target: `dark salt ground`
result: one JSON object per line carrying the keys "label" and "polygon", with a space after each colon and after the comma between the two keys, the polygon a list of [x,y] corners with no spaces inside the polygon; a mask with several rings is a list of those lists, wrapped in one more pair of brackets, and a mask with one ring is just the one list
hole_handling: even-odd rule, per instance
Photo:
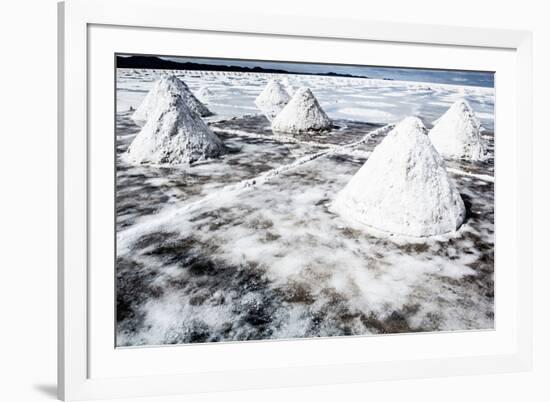
{"label": "dark salt ground", "polygon": [[[367,228],[345,221],[328,210],[329,203],[359,168],[385,134],[375,135],[364,143],[350,149],[332,152],[248,186],[238,187],[240,183],[334,146],[352,143],[381,126],[339,120],[334,131],[316,136],[295,137],[271,133],[267,119],[260,116],[248,116],[210,124],[230,150],[224,158],[184,167],[129,166],[119,159],[139,129],[129,118],[129,112],[117,115],[117,255],[116,274],[117,308],[117,346],[125,346],[415,332],[428,331],[491,329],[494,324],[493,308],[494,214],[493,158],[481,163],[447,161],[449,172],[457,184],[468,210],[467,222],[454,234],[426,239],[410,239],[372,233]],[[493,155],[493,135],[485,131],[484,136]]]}

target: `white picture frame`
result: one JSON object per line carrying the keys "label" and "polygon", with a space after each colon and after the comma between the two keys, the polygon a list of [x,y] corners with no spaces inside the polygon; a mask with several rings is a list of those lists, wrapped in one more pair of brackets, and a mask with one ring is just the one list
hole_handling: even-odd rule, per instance
{"label": "white picture frame", "polygon": [[[58,393],[62,400],[157,396],[183,393],[357,382],[374,380],[507,372],[529,370],[532,363],[531,304],[532,186],[531,155],[532,37],[530,32],[347,20],[327,20],[294,16],[223,14],[187,9],[180,0],[141,1],[121,0],[70,0],[59,4],[59,230]],[[499,131],[502,147],[509,150],[508,163],[499,170],[506,179],[498,184],[509,196],[509,202],[496,201],[497,214],[511,216],[506,232],[515,235],[508,238],[502,235],[502,260],[507,257],[507,284],[495,298],[508,300],[500,327],[497,307],[497,324],[494,333],[476,332],[438,335],[443,350],[456,341],[456,352],[446,357],[422,348],[422,338],[434,335],[413,335],[403,340],[401,336],[249,343],[243,346],[227,345],[193,345],[172,351],[171,347],[123,350],[120,364],[111,354],[115,352],[96,340],[103,327],[95,322],[103,307],[94,300],[94,292],[108,293],[113,284],[104,284],[91,274],[90,265],[95,258],[89,243],[99,225],[91,224],[90,209],[93,201],[90,176],[94,171],[91,136],[98,124],[90,107],[98,102],[93,96],[105,97],[102,91],[90,91],[100,75],[94,75],[95,49],[103,49],[105,54],[115,51],[118,43],[114,31],[105,31],[112,40],[111,48],[103,40],[98,29],[145,30],[144,35],[210,34],[220,37],[259,38],[263,41],[325,41],[351,48],[365,44],[376,46],[416,46],[425,50],[429,47],[479,53],[490,51],[503,54],[502,92],[497,85],[496,103],[502,104],[502,119],[512,118],[513,125]],[[414,355],[366,360],[360,355],[339,359],[339,351],[369,348],[381,350],[399,342],[401,347],[417,347]],[[177,372],[169,356],[184,353],[195,361],[206,355],[204,366],[199,371]],[[130,367],[150,361],[167,359],[165,372],[130,371]],[[426,60],[410,60],[407,65],[425,67]],[[485,343],[496,344],[495,348],[483,353]],[[303,358],[287,365],[283,362],[299,355]],[[224,363],[215,364],[215,356],[225,356]],[[321,347],[327,352],[324,358],[316,357]],[[264,354],[263,363],[253,359],[259,354]],[[235,356],[242,356],[240,364],[235,363]],[[511,95],[500,101],[502,94]]]}

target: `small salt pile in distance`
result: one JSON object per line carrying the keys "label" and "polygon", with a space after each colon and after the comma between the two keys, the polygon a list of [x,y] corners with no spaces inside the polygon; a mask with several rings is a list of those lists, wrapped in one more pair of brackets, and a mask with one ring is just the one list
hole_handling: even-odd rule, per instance
{"label": "small salt pile in distance", "polygon": [[191,110],[182,97],[171,92],[161,93],[153,111],[149,113],[149,117],[147,122],[128,148],[126,156],[128,162],[136,164],[168,164],[173,165],[186,164],[218,157],[225,152],[225,148],[221,140],[211,131],[198,114]]}
{"label": "small salt pile in distance", "polygon": [[272,123],[272,131],[291,133],[303,133],[325,131],[331,129],[333,126],[332,122],[328,117],[319,104],[317,100],[309,88],[301,87],[296,92],[288,104],[284,108],[275,118]]}
{"label": "small salt pile in distance", "polygon": [[481,125],[470,105],[466,100],[459,100],[452,105],[435,123],[428,136],[440,154],[446,157],[476,161],[483,160],[485,156],[485,148],[480,133]]}
{"label": "small salt pile in distance", "polygon": [[288,77],[284,77],[281,81],[287,93],[291,96],[293,96],[294,95],[296,91],[294,87],[290,81]]}
{"label": "small salt pile in distance", "polygon": [[466,213],[463,201],[457,189],[447,173],[444,161],[432,145],[426,133],[426,129],[417,117],[407,117],[392,130],[374,150],[366,162],[337,196],[330,209],[347,219],[361,223],[382,231],[405,236],[422,237],[442,234],[455,231],[463,223]]}
{"label": "small salt pile in distance", "polygon": [[141,125],[148,121],[150,115],[157,109],[157,105],[163,102],[165,97],[169,97],[172,95],[176,95],[180,96],[186,105],[197,114],[202,117],[212,116],[212,112],[205,106],[194,96],[185,83],[173,75],[167,75],[160,78],[152,87],[141,104],[132,116],[132,118],[137,124]]}
{"label": "small salt pile in distance", "polygon": [[214,94],[213,93],[208,87],[204,86],[200,87],[197,93],[197,97],[201,102],[206,104],[210,101]]}
{"label": "small salt pile in distance", "polygon": [[269,121],[272,121],[279,112],[287,105],[291,98],[281,83],[275,80],[270,80],[266,86],[255,100],[255,105],[259,108]]}

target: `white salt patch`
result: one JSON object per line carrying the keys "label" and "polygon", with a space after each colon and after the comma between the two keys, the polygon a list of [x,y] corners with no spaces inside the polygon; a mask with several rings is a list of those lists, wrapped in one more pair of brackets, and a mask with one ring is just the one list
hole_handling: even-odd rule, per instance
{"label": "white salt patch", "polygon": [[382,110],[377,110],[365,108],[344,108],[339,110],[339,113],[351,116],[359,116],[371,121],[378,121],[383,120],[385,121],[392,118],[394,116],[390,113]]}
{"label": "white salt patch", "polygon": [[418,118],[408,117],[397,125],[375,149],[367,161],[337,196],[332,206],[335,211],[345,217],[387,232],[408,236],[419,237],[432,236],[454,231],[462,224],[465,216],[465,208],[460,194],[447,174],[443,160],[431,144],[425,133],[425,128]]}
{"label": "white salt patch", "polygon": [[371,107],[380,107],[382,108],[387,107],[391,108],[395,106],[393,103],[384,102],[376,101],[361,101],[356,103]]}
{"label": "white salt patch", "polygon": [[476,112],[476,116],[482,119],[493,119],[494,117],[494,113],[488,112]]}
{"label": "white salt patch", "polygon": [[[459,175],[472,177],[486,181],[495,183],[494,182],[494,176],[482,174],[476,174],[467,172],[457,169],[451,168],[447,168],[448,173],[449,172],[454,173]],[[470,180],[470,179],[466,177],[464,180]]]}
{"label": "white salt patch", "polygon": [[431,105],[438,106],[449,107],[449,102],[437,101],[432,101],[430,102],[427,103]]}

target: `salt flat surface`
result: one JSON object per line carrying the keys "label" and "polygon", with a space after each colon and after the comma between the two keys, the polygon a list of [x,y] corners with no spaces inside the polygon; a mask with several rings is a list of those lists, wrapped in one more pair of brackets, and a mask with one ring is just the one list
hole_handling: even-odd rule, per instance
{"label": "salt flat surface", "polygon": [[[381,80],[377,79],[340,78],[313,76],[264,74],[251,74],[172,71],[176,75],[183,80],[196,95],[202,87],[208,88],[210,93],[207,105],[219,118],[226,118],[259,112],[254,101],[271,79],[279,79],[297,88],[305,86],[310,88],[325,111],[331,119],[343,119],[365,121],[373,123],[395,123],[406,116],[411,115],[423,116],[427,125],[439,117],[456,101],[463,98],[469,102],[486,129],[493,131],[494,101],[494,89],[490,88],[411,82]],[[166,71],[156,70],[141,70],[119,69],[117,73],[117,111],[125,111],[131,106],[137,108],[154,83]]]}
{"label": "salt flat surface", "polygon": [[[117,345],[126,346],[201,342],[481,329],[493,328],[494,192],[493,89],[384,81],[319,77],[288,76],[292,87],[309,86],[337,128],[323,134],[295,136],[271,132],[269,122],[254,105],[254,100],[271,77],[251,74],[178,73],[193,91],[208,87],[208,107],[216,115],[205,120],[229,150],[223,157],[188,166],[162,167],[129,165],[120,158],[140,128],[130,118],[129,106],[137,107],[160,72],[119,70],[117,84]],[[379,233],[332,213],[329,205],[389,131],[385,124],[394,123],[410,114],[417,114],[428,126],[455,101],[465,96],[483,124],[488,157],[482,161],[446,160],[447,170],[466,204],[466,220],[457,232],[429,238],[410,238]]]}

